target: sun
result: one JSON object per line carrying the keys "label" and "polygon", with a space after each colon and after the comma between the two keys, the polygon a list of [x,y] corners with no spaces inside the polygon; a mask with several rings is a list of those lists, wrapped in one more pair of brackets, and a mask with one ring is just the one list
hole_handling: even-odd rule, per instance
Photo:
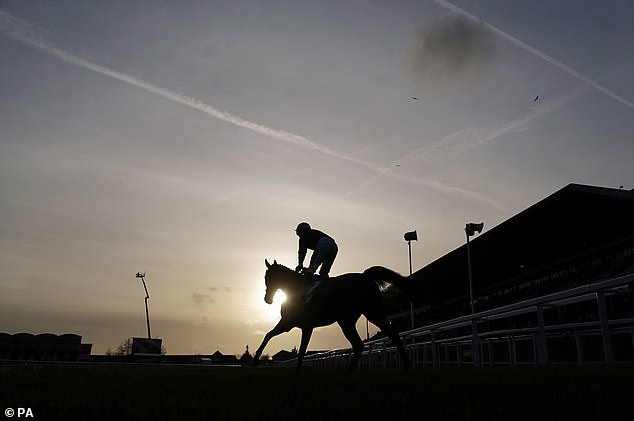
{"label": "sun", "polygon": [[281,305],[281,304],[285,302],[286,298],[287,298],[285,293],[283,291],[279,290],[278,290],[274,296],[273,300],[273,304]]}
{"label": "sun", "polygon": [[281,305],[286,299],[286,294],[279,289],[274,296],[272,305],[267,304],[262,301],[262,311],[266,320],[276,322],[281,318],[280,313],[280,309]]}

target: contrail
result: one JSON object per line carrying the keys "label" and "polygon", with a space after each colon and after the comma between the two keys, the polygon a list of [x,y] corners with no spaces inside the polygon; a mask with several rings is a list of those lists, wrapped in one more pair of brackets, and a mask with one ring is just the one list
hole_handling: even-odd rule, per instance
{"label": "contrail", "polygon": [[[505,125],[489,132],[482,136],[474,134],[470,129],[460,129],[429,145],[424,145],[415,149],[394,162],[394,166],[413,158],[417,160],[423,159],[437,151],[460,142],[463,138],[469,140],[458,150],[463,151],[483,145],[503,135],[517,130],[534,120],[551,111],[559,107],[589,89],[588,84],[582,84],[565,95],[553,102],[533,110],[529,113],[522,113],[519,117],[515,118]],[[355,186],[343,194],[344,198],[364,188],[379,178],[383,175],[391,175],[386,172],[378,173],[374,176]],[[456,188],[431,180],[427,180],[428,186],[444,190],[451,190]],[[479,199],[487,202],[498,209],[505,210],[501,203],[493,199],[479,197]],[[459,189],[454,192],[469,196],[473,196],[473,192]]]}
{"label": "contrail", "polygon": [[445,8],[463,16],[471,20],[485,25],[488,29],[517,46],[525,50],[551,64],[575,78],[589,85],[608,96],[634,110],[634,103],[622,97],[603,86],[543,52],[527,44],[496,27],[484,21],[476,16],[445,0],[431,0],[435,3]]}
{"label": "contrail", "polygon": [[32,35],[33,26],[4,12],[0,11],[0,29],[14,39],[41,50],[65,62],[97,73],[134,86],[167,99],[171,101],[197,110],[228,123],[247,129],[271,138],[295,144],[345,160],[351,161],[376,170],[376,165],[369,162],[351,157],[309,140],[305,137],[250,121],[225,111],[220,110],[193,97],[184,95],[158,86],[151,83],[91,62],[85,59],[54,47]]}
{"label": "contrail", "polygon": [[216,108],[196,98],[178,93],[126,74],[94,63],[78,56],[59,49],[42,40],[36,33],[42,31],[28,23],[0,10],[0,30],[12,38],[18,41],[40,50],[69,64],[83,68],[142,89],[171,101],[199,111],[230,124],[247,129],[270,138],[304,147],[343,160],[365,167],[375,172],[419,185],[424,185],[451,194],[460,193],[490,203],[499,208],[502,206],[495,200],[478,193],[457,187],[449,186],[436,181],[418,177],[411,177],[396,173],[390,173],[388,168],[376,164],[369,161],[357,158],[332,149],[301,136],[290,132],[270,127],[247,120],[241,117]]}
{"label": "contrail", "polygon": [[[448,135],[436,143],[419,148],[406,155],[402,160],[409,158],[415,155],[417,159],[424,158],[436,151],[449,146],[454,146],[454,150],[461,152],[486,144],[508,133],[514,132],[536,119],[560,107],[569,101],[578,96],[590,88],[588,84],[581,84],[574,89],[563,96],[550,103],[546,102],[543,106],[535,107],[528,112],[524,112],[503,126],[482,135],[474,132],[477,130],[462,129]],[[462,139],[468,139],[460,145]]]}
{"label": "contrail", "polygon": [[178,93],[126,74],[94,63],[78,56],[59,49],[33,35],[33,26],[0,10],[0,29],[14,39],[38,49],[65,62],[134,86],[174,102],[197,110],[228,123],[247,129],[271,138],[291,143],[364,166],[374,170],[383,169],[370,162],[352,157],[312,141],[302,136],[286,131],[269,127],[261,124],[250,121],[238,116],[216,108],[196,98]]}
{"label": "contrail", "polygon": [[548,103],[544,106],[538,108],[534,111],[530,112],[512,120],[503,127],[501,127],[489,133],[473,144],[469,146],[474,147],[483,145],[507,133],[512,132],[547,113],[561,106],[572,99],[578,96],[589,88],[587,84],[583,84],[574,89],[567,94],[552,103]]}
{"label": "contrail", "polygon": [[367,186],[382,176],[389,176],[394,177],[417,184],[426,186],[446,193],[470,197],[477,200],[488,204],[498,210],[503,211],[508,211],[508,209],[499,201],[481,193],[459,187],[451,186],[436,180],[430,179],[422,179],[417,177],[409,176],[403,174],[393,173],[389,170],[385,170],[384,172],[376,174],[376,175],[358,184],[343,194],[342,197],[347,197],[353,194]]}

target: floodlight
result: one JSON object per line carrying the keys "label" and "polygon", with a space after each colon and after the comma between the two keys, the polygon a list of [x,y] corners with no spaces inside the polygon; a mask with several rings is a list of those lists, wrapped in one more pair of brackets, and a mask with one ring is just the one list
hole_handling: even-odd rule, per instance
{"label": "floodlight", "polygon": [[478,224],[474,223],[470,223],[466,224],[465,229],[465,230],[467,237],[474,236],[475,232],[480,233],[482,232],[484,225],[483,221],[482,222]]}
{"label": "floodlight", "polygon": [[410,242],[411,241],[418,241],[416,229],[415,231],[407,232],[404,235],[405,242],[406,241]]}

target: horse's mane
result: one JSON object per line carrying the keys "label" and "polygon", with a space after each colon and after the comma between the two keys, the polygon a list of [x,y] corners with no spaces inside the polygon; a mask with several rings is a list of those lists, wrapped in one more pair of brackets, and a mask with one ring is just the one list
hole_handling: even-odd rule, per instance
{"label": "horse's mane", "polygon": [[294,278],[298,278],[299,277],[299,273],[292,269],[284,265],[278,263],[274,263],[271,267],[271,269],[275,271],[282,272],[286,275],[290,275],[294,277]]}
{"label": "horse's mane", "polygon": [[294,270],[282,264],[276,263],[274,263],[273,267],[277,267],[277,269],[281,269],[280,268],[288,272],[295,272]]}

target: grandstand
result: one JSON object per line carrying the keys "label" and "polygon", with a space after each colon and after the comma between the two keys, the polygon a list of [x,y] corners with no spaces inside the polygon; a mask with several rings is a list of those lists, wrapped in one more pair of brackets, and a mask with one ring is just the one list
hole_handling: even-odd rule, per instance
{"label": "grandstand", "polygon": [[[571,184],[504,222],[474,238],[470,242],[474,293],[474,305],[476,312],[493,308],[613,277],[634,272],[634,191]],[[467,257],[466,244],[412,274],[422,305],[415,309],[416,327],[470,313]],[[393,321],[403,330],[409,329],[409,301],[401,295],[395,294],[388,299]],[[629,312],[624,303],[614,303],[624,314]]]}

